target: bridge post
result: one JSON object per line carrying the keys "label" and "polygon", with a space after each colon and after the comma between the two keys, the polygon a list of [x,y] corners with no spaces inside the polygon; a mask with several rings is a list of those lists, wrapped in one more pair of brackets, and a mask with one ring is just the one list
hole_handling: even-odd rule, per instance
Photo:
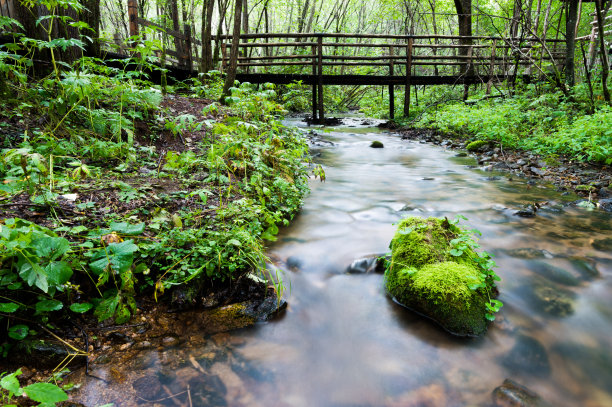
{"label": "bridge post", "polygon": [[317,83],[315,83],[315,78],[317,75],[317,47],[313,45],[311,48],[312,56],[312,75],[313,79],[312,84],[312,115],[313,123],[316,123],[318,121],[317,100]]}
{"label": "bridge post", "polygon": [[221,45],[222,56],[221,67],[221,73],[222,73],[226,72],[227,62],[227,46],[225,42],[222,42]]}
{"label": "bridge post", "polygon": [[493,82],[494,71],[496,55],[496,50],[497,40],[496,38],[493,42],[492,46],[490,63],[489,72],[489,76],[486,89],[486,95],[490,95]]}
{"label": "bridge post", "polygon": [[128,7],[129,29],[129,36],[136,36],[139,34],[138,17],[138,7],[137,0],[128,0]]}
{"label": "bridge post", "polygon": [[319,34],[317,35],[318,61],[318,105],[319,115],[318,119],[320,123],[325,124],[324,110],[323,89],[323,36]]}
{"label": "bridge post", "polygon": [[184,46],[186,54],[184,56],[186,59],[186,66],[190,73],[193,69],[192,43],[192,35],[191,26],[188,24],[184,24],[184,31],[186,38]]}
{"label": "bridge post", "polygon": [[[389,85],[389,116],[392,121],[394,118],[395,106],[394,85]],[[390,44],[389,49],[390,58],[389,63],[389,74],[391,77],[394,76],[394,46]]]}
{"label": "bridge post", "polygon": [[413,38],[414,37],[410,36],[407,41],[406,48],[406,69],[405,88],[404,111],[404,116],[408,119],[410,108],[410,96],[412,61],[413,42]]}

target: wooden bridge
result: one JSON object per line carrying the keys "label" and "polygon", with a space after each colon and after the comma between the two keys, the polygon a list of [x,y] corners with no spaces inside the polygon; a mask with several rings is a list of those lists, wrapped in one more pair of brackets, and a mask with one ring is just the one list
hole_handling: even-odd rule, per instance
{"label": "wooden bridge", "polygon": [[[555,39],[542,40],[530,39],[513,39],[483,36],[466,37],[443,35],[388,35],[321,33],[298,34],[284,33],[280,34],[242,34],[236,79],[242,82],[288,84],[297,81],[312,86],[313,120],[324,121],[323,90],[325,85],[378,85],[389,86],[390,115],[393,119],[395,108],[395,87],[399,85],[408,89],[413,85],[464,84],[486,84],[488,93],[494,84],[519,77],[527,80],[549,69],[551,64],[562,67],[565,56],[564,41]],[[231,36],[221,36],[222,70],[228,70]],[[406,91],[404,102],[404,113],[408,114],[410,102],[410,92]]]}

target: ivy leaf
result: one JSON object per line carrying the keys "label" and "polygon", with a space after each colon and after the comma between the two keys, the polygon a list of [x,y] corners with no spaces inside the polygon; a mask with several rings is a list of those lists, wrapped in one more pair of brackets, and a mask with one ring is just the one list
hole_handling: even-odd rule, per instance
{"label": "ivy leaf", "polygon": [[59,402],[68,400],[68,396],[62,389],[55,385],[50,383],[35,383],[28,386],[23,389],[25,394],[31,399],[37,402],[42,403],[46,405],[53,405]]}
{"label": "ivy leaf", "polygon": [[19,305],[15,303],[0,303],[0,312],[5,313],[11,313],[16,312],[19,307]]}
{"label": "ivy leaf", "polygon": [[70,310],[76,313],[84,313],[90,310],[93,306],[91,303],[74,303],[70,305]]}
{"label": "ivy leaf", "polygon": [[57,300],[44,300],[37,302],[35,307],[37,312],[48,312],[60,310],[63,308],[63,304],[61,301]]}
{"label": "ivy leaf", "polygon": [[18,340],[22,340],[27,337],[27,336],[29,332],[29,327],[25,325],[21,324],[17,325],[15,325],[9,328],[8,332],[8,336],[13,339]]}

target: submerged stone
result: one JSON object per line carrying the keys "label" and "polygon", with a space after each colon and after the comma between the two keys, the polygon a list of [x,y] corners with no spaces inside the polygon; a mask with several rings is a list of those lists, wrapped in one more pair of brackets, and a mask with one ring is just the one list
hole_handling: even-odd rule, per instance
{"label": "submerged stone", "polygon": [[506,379],[501,386],[497,387],[492,393],[493,406],[498,407],[547,407],[550,405],[542,400],[539,395],[527,388],[509,379]]}
{"label": "submerged stone", "polygon": [[531,269],[538,274],[550,280],[563,285],[570,286],[578,286],[581,282],[578,278],[568,271],[560,267],[555,266],[545,262],[537,261],[532,263]]}
{"label": "submerged stone", "polygon": [[386,289],[397,302],[406,307],[433,320],[450,333],[460,336],[479,336],[485,333],[487,328],[486,307],[489,297],[485,289],[482,274],[476,261],[477,255],[472,249],[466,247],[462,252],[452,252],[453,246],[449,243],[460,235],[461,229],[447,220],[434,218],[424,219],[414,217],[403,220],[398,227],[398,231],[391,243],[392,257],[386,275]]}
{"label": "submerged stone", "polygon": [[537,303],[537,308],[542,310],[547,314],[558,317],[564,317],[573,314],[574,310],[574,301],[571,292],[550,286],[539,285],[535,287],[533,292]]}
{"label": "submerged stone", "polygon": [[507,354],[503,356],[501,362],[512,374],[527,374],[536,377],[546,377],[550,375],[551,369],[547,352],[543,345],[535,338],[524,335],[519,335],[515,344],[511,351]]}

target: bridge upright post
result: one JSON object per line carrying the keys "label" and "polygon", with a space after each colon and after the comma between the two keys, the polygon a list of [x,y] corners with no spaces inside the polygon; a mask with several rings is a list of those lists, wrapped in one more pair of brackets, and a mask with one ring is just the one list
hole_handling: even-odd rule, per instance
{"label": "bridge upright post", "polygon": [[320,123],[324,124],[325,120],[324,113],[323,86],[323,36],[320,34],[317,35],[318,61],[318,105],[319,115],[318,119]]}
{"label": "bridge upright post", "polygon": [[227,68],[227,46],[225,42],[222,42],[221,45],[222,56],[221,67],[221,73],[222,73],[226,72]]}
{"label": "bridge upright post", "polygon": [[486,95],[490,95],[493,82],[494,71],[496,55],[496,51],[497,39],[494,39],[493,42],[492,46],[490,63],[489,72],[488,71],[489,76],[486,89]]}
{"label": "bridge upright post", "polygon": [[410,36],[407,41],[406,48],[406,70],[405,87],[404,110],[404,116],[408,119],[410,108],[410,96],[412,61],[413,42],[413,38],[414,37]]}
{"label": "bridge upright post", "polygon": [[317,75],[318,60],[317,55],[317,46],[311,46],[312,58],[312,118],[315,123],[318,121],[317,92],[317,88],[318,84],[314,82]]}
{"label": "bridge upright post", "polygon": [[186,53],[184,56],[186,59],[186,67],[190,72],[193,70],[193,66],[192,43],[192,35],[191,26],[188,24],[184,24],[184,31],[186,38],[184,46],[184,49]]}
{"label": "bridge upright post", "polygon": [[[392,121],[394,119],[395,107],[394,85],[389,85],[389,116]],[[389,53],[390,57],[389,62],[389,74],[391,77],[394,76],[394,46],[390,44],[389,49]]]}
{"label": "bridge upright post", "polygon": [[129,33],[130,37],[139,35],[138,16],[138,5],[137,0],[128,0],[128,7],[129,29]]}

